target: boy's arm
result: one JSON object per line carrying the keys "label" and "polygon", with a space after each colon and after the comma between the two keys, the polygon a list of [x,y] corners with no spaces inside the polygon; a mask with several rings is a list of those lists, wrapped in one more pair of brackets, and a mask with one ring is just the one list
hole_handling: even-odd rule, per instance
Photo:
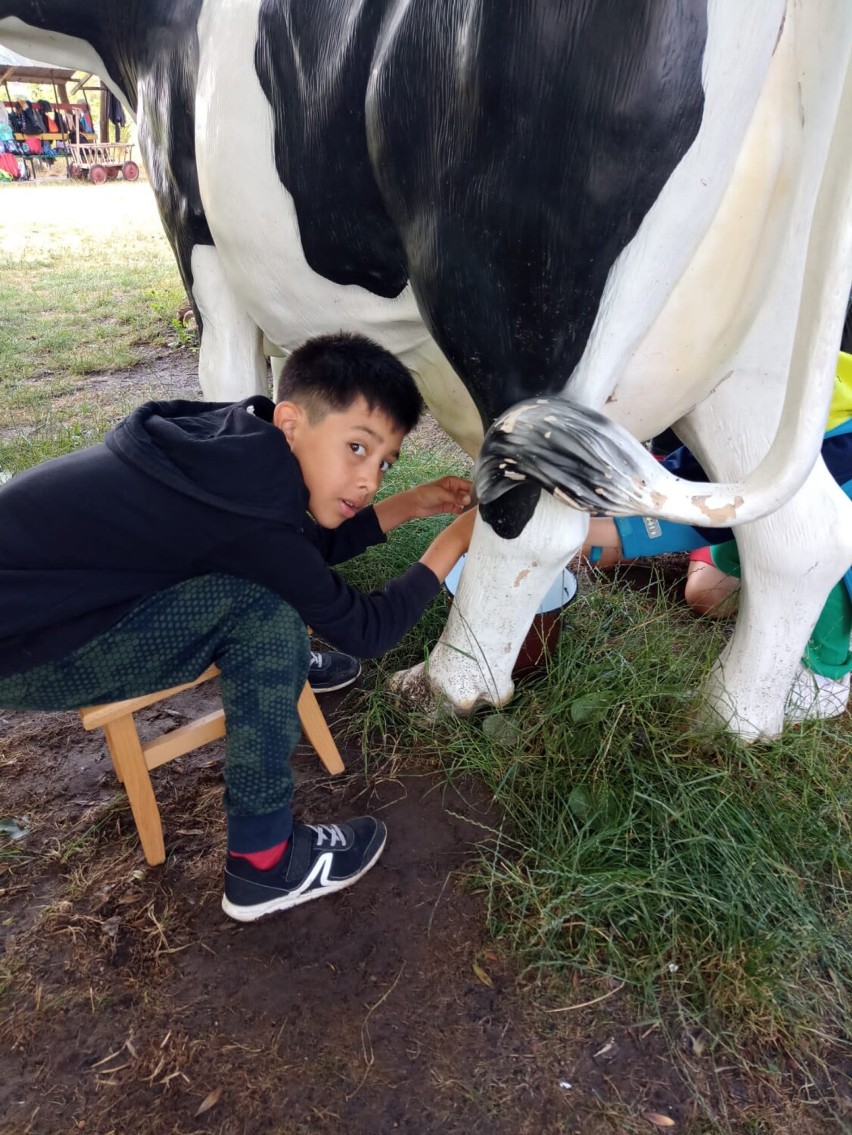
{"label": "boy's arm", "polygon": [[303,620],[338,649],[364,657],[377,656],[396,644],[420,617],[424,609],[439,591],[441,582],[468,546],[476,513],[473,509],[453,521],[435,539],[418,562],[401,576],[367,594],[361,593],[336,574],[322,558],[322,553],[308,536],[287,525],[271,526],[265,519],[242,526],[238,535],[221,544],[205,560],[205,571],[220,571],[253,581],[272,590],[296,608]]}
{"label": "boy's arm", "polygon": [[363,510],[352,519],[345,522],[335,529],[325,529],[315,525],[315,539],[323,557],[331,565],[341,563],[359,554],[372,545],[383,542],[387,532],[411,519],[427,517],[443,513],[459,514],[471,501],[471,482],[466,479],[448,476],[397,494]]}
{"label": "boy's arm", "polygon": [[445,513],[460,514],[471,502],[471,482],[467,479],[451,476],[447,476],[428,482],[386,498],[373,506],[381,529],[385,533],[412,519],[424,518]]}
{"label": "boy's arm", "polygon": [[317,525],[308,517],[315,543],[326,563],[330,565],[336,565],[359,555],[368,548],[386,542],[386,536],[380,525],[372,507],[363,509],[352,518],[334,529],[327,529]]}
{"label": "boy's arm", "polygon": [[472,508],[459,516],[436,537],[421,558],[419,562],[432,571],[441,584],[462,555],[468,551],[477,513],[477,508]]}

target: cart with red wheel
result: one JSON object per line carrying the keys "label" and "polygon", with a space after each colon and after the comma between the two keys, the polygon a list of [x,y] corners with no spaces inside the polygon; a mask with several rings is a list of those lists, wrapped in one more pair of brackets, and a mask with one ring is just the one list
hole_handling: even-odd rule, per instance
{"label": "cart with red wheel", "polygon": [[72,143],[68,144],[71,152],[70,176],[79,180],[89,180],[95,184],[101,184],[108,180],[114,180],[121,174],[126,181],[134,181],[138,179],[140,170],[136,162],[132,160],[133,145],[129,143]]}

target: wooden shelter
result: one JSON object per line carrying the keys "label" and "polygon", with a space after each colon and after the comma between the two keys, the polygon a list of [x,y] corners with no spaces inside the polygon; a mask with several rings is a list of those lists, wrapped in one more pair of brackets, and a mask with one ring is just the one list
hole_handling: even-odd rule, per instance
{"label": "wooden shelter", "polygon": [[105,89],[99,80],[89,73],[59,67],[27,58],[0,44],[0,89],[5,88],[5,100],[10,103],[14,101],[9,86],[12,82],[30,85],[52,85],[54,94],[53,103],[58,106],[68,106],[78,94],[100,93],[101,112],[96,126],[101,142],[108,141],[108,123],[105,111]]}
{"label": "wooden shelter", "polygon": [[72,83],[75,72],[26,58],[11,50],[0,45],[0,86],[5,86],[7,100],[12,101],[9,83],[16,82],[31,84],[47,84],[53,86],[56,103],[70,103],[68,85]]}

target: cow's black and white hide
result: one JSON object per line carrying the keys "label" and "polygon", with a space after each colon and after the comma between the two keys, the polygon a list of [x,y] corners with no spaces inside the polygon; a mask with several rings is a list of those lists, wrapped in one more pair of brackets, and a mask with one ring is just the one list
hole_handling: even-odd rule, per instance
{"label": "cow's black and white hide", "polygon": [[[852,561],[852,507],[817,460],[852,269],[850,179],[852,5],[842,0],[665,0],[628,4],[618,0],[311,0],[0,0],[0,40],[27,54],[93,70],[137,108],[142,148],[166,226],[202,326],[200,382],[210,398],[239,398],[265,387],[265,351],[282,356],[312,333],[358,327],[396,352],[413,370],[437,419],[473,455],[498,415],[505,430],[535,424],[536,447],[550,462],[564,452],[575,509],[527,479],[481,510],[468,562],[445,633],[429,659],[430,682],[461,710],[510,697],[512,664],[536,606],[557,570],[581,545],[593,505],[712,525],[738,524],[744,583],[736,633],[713,671],[707,693],[712,710],[745,738],[778,733],[799,657],[827,593]],[[720,484],[694,486],[665,477],[638,444],[672,424]]]}

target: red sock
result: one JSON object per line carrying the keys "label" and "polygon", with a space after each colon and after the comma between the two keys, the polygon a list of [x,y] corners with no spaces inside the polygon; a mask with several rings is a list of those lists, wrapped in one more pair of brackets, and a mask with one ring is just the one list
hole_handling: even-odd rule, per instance
{"label": "red sock", "polygon": [[264,871],[269,870],[278,864],[287,847],[290,840],[286,840],[267,849],[252,853],[242,853],[231,851],[227,854],[233,857],[247,860],[256,869]]}

